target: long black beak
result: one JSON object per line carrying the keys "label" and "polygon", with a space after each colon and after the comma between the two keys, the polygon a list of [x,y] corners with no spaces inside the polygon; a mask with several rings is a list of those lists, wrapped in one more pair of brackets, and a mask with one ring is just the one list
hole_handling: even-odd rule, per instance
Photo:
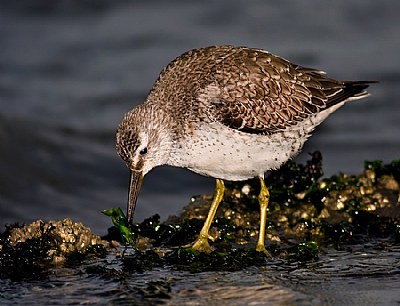
{"label": "long black beak", "polygon": [[138,196],[138,195],[140,191],[143,179],[143,177],[142,172],[137,171],[133,171],[131,170],[130,176],[130,180],[128,196],[127,211],[127,220],[128,224],[132,224],[133,222],[134,213]]}

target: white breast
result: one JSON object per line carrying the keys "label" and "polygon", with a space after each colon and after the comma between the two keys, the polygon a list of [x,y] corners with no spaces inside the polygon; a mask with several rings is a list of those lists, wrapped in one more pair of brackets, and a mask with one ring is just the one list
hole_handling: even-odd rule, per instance
{"label": "white breast", "polygon": [[295,126],[290,126],[287,130],[269,135],[262,135],[245,133],[227,127],[217,122],[199,126],[190,137],[188,137],[181,142],[177,154],[173,154],[168,162],[169,165],[186,168],[200,174],[222,179],[236,181],[249,179],[263,174],[269,170],[278,168],[284,163],[296,155],[300,150],[304,143],[310,135],[313,129],[319,124],[331,113],[342,105],[325,110]]}
{"label": "white breast", "polygon": [[263,136],[239,132],[217,123],[203,126],[195,131],[194,135],[186,141],[179,155],[180,158],[169,163],[174,166],[183,167],[204,175],[229,180],[243,180],[263,174],[266,170],[276,169],[298,152],[306,139],[305,133],[298,129],[294,131],[277,133],[272,136]]}

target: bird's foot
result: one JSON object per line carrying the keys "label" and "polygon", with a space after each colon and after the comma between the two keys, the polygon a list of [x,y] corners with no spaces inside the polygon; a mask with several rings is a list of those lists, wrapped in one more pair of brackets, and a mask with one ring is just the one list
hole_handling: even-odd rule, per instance
{"label": "bird's foot", "polygon": [[200,234],[198,238],[196,240],[190,247],[192,249],[198,252],[203,252],[208,254],[212,252],[212,248],[210,246],[208,241],[209,237],[204,235]]}
{"label": "bird's foot", "polygon": [[269,258],[267,259],[271,259],[273,258],[271,254],[268,252],[263,244],[257,244],[256,249],[256,251],[264,253],[265,256]]}

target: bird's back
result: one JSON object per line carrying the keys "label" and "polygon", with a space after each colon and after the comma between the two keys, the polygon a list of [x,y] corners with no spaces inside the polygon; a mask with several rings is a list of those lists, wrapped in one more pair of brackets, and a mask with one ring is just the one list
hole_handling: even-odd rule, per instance
{"label": "bird's back", "polygon": [[319,70],[307,68],[293,64],[284,59],[262,50],[229,46],[218,46],[191,50],[183,54],[170,63],[161,73],[149,95],[148,101],[175,114],[178,121],[182,117],[186,123],[191,116],[194,121],[204,120],[212,122],[218,122],[230,128],[253,134],[269,134],[283,130],[292,125],[296,125],[323,110],[348,100],[362,98],[368,94],[363,90],[368,87],[368,82],[349,82],[337,81],[327,77],[325,73]]}

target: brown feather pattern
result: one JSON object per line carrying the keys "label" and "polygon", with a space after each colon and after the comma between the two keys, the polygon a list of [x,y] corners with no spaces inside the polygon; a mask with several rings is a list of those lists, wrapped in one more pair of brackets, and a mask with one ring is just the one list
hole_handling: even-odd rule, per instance
{"label": "brown feather pattern", "polygon": [[[270,134],[296,124],[318,112],[357,95],[361,96],[367,93],[363,91],[368,86],[367,82],[349,82],[337,81],[328,77],[320,70],[308,68],[293,64],[284,59],[262,50],[229,46],[218,46],[192,50],[185,53],[173,61],[164,69],[152,90],[148,98],[170,108],[175,108],[176,104],[168,102],[171,96],[184,101],[193,109],[199,108],[199,121],[205,114],[207,121],[219,122],[231,128],[250,133],[265,134]],[[185,110],[176,110],[183,118]],[[180,78],[185,74],[185,82]]]}

